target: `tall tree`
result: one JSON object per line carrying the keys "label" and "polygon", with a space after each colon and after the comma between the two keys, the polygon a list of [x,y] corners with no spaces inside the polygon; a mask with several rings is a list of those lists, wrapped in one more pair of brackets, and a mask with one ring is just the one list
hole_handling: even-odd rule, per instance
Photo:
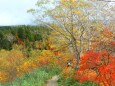
{"label": "tall tree", "polygon": [[[93,14],[93,10],[97,12],[99,10],[92,8],[92,6],[96,6],[91,2],[86,0],[57,0],[53,1],[47,0],[39,0],[36,5],[38,6],[38,9],[31,9],[27,12],[31,12],[36,18],[36,20],[45,25],[53,29],[57,34],[53,34],[53,38],[54,37],[56,36],[57,38],[55,43],[60,44],[58,41],[61,40],[65,40],[65,42],[64,42],[67,48],[73,53],[74,53],[77,61],[76,68],[80,67],[79,66],[80,58],[81,54],[84,49],[84,44],[88,44],[88,49],[90,49],[91,36],[92,31],[91,30],[95,29],[94,25],[100,24],[98,25],[100,26],[96,26],[96,28],[100,27],[103,26],[102,23],[102,22],[97,23],[97,22],[95,23],[96,20],[94,18],[96,17],[97,19],[97,15],[92,16]],[[41,14],[44,14],[42,15],[38,14],[41,10]],[[51,19],[50,21],[46,21],[46,19]],[[101,14],[98,15],[101,17]],[[50,5],[49,7],[47,6]]]}
{"label": "tall tree", "polygon": [[[48,0],[43,0],[45,1],[39,1],[37,2],[37,6],[41,6],[41,7],[46,9],[43,9],[47,15],[44,16],[47,16],[52,19],[53,23],[48,24],[48,22],[42,21],[43,22],[48,26],[53,29],[57,32],[58,32],[58,37],[59,39],[64,38],[64,40],[66,40],[67,47],[71,48],[72,53],[75,53],[75,56],[77,60],[77,64],[76,67],[78,68],[79,63],[80,59],[80,55],[82,51],[82,41],[85,28],[86,27],[82,24],[85,22],[86,16],[84,16],[84,12],[83,7],[89,8],[90,7],[88,3],[84,1],[74,0],[61,0],[53,2],[52,1],[48,2]],[[56,4],[51,8],[46,8],[47,4]],[[32,8],[30,11],[33,12]]]}

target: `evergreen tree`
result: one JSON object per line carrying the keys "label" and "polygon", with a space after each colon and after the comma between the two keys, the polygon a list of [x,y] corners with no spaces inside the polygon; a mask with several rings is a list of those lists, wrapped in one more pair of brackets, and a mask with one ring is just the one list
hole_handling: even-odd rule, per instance
{"label": "evergreen tree", "polygon": [[11,45],[10,41],[7,40],[9,39],[3,39],[2,38],[1,43],[3,49],[11,50],[12,48],[12,43]]}
{"label": "evergreen tree", "polygon": [[18,36],[24,43],[25,37],[25,32],[24,28],[21,28],[21,26],[18,30]]}
{"label": "evergreen tree", "polygon": [[4,32],[0,31],[0,39],[1,41],[4,37],[3,33]]}
{"label": "evergreen tree", "polygon": [[34,37],[36,41],[38,41],[42,40],[42,35],[38,34],[37,33]]}

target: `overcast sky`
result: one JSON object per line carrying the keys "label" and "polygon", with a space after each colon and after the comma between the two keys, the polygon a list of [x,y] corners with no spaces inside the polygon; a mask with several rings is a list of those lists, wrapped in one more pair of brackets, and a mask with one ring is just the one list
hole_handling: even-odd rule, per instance
{"label": "overcast sky", "polygon": [[34,8],[35,6],[35,2],[36,4],[37,0],[0,0],[0,26],[5,25],[15,25],[28,24],[32,24],[33,23],[32,18],[33,18],[31,14],[27,13],[27,10],[31,8]]}

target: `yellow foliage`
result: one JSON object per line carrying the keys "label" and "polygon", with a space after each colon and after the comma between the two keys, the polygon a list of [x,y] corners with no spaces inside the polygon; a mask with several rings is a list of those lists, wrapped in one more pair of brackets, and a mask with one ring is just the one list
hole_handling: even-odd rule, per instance
{"label": "yellow foliage", "polygon": [[87,17],[81,17],[80,20],[83,21],[87,20]]}
{"label": "yellow foliage", "polygon": [[68,6],[66,7],[71,6],[76,6],[77,5],[77,1],[75,0],[61,0],[61,4],[64,6]]}
{"label": "yellow foliage", "polygon": [[18,67],[17,68],[17,73],[18,71],[17,75],[20,76],[21,76],[26,73],[33,70],[34,69],[41,67],[45,65],[52,64],[50,63],[55,61],[55,59],[51,56],[54,56],[53,52],[52,52],[49,50],[43,50],[41,53],[41,55],[35,59],[32,59],[28,61],[26,61],[21,65]]}
{"label": "yellow foliage", "polygon": [[82,11],[78,10],[74,10],[74,13],[78,15],[81,15],[82,13]]}
{"label": "yellow foliage", "polygon": [[50,57],[54,56],[53,52],[50,50],[43,50],[41,54],[43,58],[44,57]]}
{"label": "yellow foliage", "polygon": [[28,59],[24,58],[24,57],[23,53],[19,50],[18,49],[14,50],[14,49],[10,51],[4,50],[0,50],[0,70],[1,68],[0,73],[0,82],[4,82],[9,81],[15,78],[17,77],[15,76],[19,76],[22,75],[28,71],[32,70],[33,69],[38,67],[37,61],[36,58],[37,57],[39,56],[39,52],[38,51],[34,52],[36,51],[31,51],[33,52],[32,56],[35,56],[34,59]]}

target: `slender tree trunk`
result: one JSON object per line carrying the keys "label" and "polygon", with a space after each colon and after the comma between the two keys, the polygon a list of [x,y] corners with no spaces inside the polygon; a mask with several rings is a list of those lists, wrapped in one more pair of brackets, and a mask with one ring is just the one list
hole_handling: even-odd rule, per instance
{"label": "slender tree trunk", "polygon": [[75,56],[77,61],[75,68],[75,69],[79,69],[80,59],[80,53],[78,52],[77,51]]}
{"label": "slender tree trunk", "polygon": [[77,44],[75,39],[73,37],[73,47],[74,45],[73,49],[74,47],[75,56],[77,61],[75,69],[79,69],[80,58],[81,52],[78,48]]}
{"label": "slender tree trunk", "polygon": [[88,46],[87,50],[90,50],[90,38],[88,38]]}

